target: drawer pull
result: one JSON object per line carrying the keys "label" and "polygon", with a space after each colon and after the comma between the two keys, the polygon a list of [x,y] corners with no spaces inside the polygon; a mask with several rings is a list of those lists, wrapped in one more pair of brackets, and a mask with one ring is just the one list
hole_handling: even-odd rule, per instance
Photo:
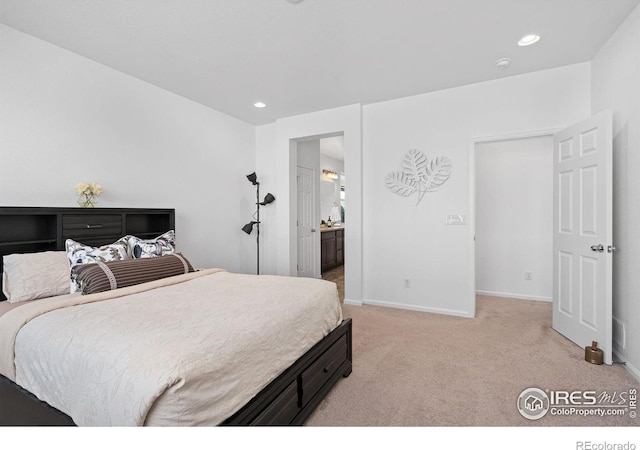
{"label": "drawer pull", "polygon": [[325,373],[329,373],[330,372],[333,365],[333,361],[330,361],[329,364],[328,364],[323,368],[323,372]]}
{"label": "drawer pull", "polygon": [[88,229],[98,229],[103,227],[103,225],[101,224],[87,224],[86,227]]}

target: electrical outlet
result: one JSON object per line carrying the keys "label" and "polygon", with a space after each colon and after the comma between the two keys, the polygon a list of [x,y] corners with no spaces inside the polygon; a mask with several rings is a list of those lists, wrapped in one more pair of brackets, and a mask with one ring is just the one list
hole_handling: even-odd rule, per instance
{"label": "electrical outlet", "polygon": [[406,288],[410,288],[410,280],[409,278],[405,278],[404,281],[404,287]]}
{"label": "electrical outlet", "polygon": [[526,280],[530,280],[534,279],[532,277],[532,272],[528,271],[524,273],[524,279]]}

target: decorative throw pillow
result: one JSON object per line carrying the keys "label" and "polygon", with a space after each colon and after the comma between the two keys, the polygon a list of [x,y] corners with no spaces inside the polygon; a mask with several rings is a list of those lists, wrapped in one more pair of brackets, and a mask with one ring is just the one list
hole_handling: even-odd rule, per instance
{"label": "decorative throw pillow", "polygon": [[3,257],[3,290],[8,302],[13,303],[61,295],[69,293],[69,277],[70,271],[66,253],[62,251],[48,251],[44,252],[21,254],[11,254]]}
{"label": "decorative throw pillow", "polygon": [[[91,263],[126,260],[128,257],[128,251],[126,239],[122,238],[112,244],[97,247],[93,247],[68,239],[65,242],[66,251],[69,263],[71,269],[79,265],[83,265]],[[74,292],[78,291],[79,286],[71,279],[70,291]]]}
{"label": "decorative throw pillow", "polygon": [[82,294],[89,294],[111,290],[153,281],[164,278],[188,273],[194,271],[190,262],[179,253],[151,258],[133,259],[107,262],[98,262],[94,264],[78,265],[71,270],[71,278],[79,287]]}
{"label": "decorative throw pillow", "polygon": [[128,243],[129,254],[135,259],[155,257],[169,255],[175,253],[175,230],[171,230],[153,239],[144,240],[134,236],[124,236]]}

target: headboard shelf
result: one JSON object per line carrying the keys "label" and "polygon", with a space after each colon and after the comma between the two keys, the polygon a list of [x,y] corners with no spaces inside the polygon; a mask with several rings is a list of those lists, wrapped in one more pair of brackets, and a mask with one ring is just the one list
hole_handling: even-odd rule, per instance
{"label": "headboard shelf", "polygon": [[[126,235],[133,235],[143,238],[153,238],[169,230],[175,229],[175,210],[156,208],[83,208],[29,207],[0,207],[0,273],[3,269],[2,257],[14,253],[29,253],[52,250],[64,251],[66,239],[72,239],[87,245],[96,246],[111,243]],[[0,279],[0,301],[5,299],[1,289],[1,276]]]}
{"label": "headboard shelf", "polygon": [[44,240],[34,240],[24,241],[4,242],[0,242],[0,247],[15,246],[31,245],[40,244],[52,244],[56,243],[56,239],[48,239]]}

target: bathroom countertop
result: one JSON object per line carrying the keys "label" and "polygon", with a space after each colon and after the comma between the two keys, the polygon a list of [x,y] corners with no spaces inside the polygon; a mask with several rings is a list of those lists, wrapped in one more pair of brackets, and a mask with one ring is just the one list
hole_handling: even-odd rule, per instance
{"label": "bathroom countertop", "polygon": [[342,226],[333,226],[331,227],[321,226],[320,231],[323,232],[338,230],[344,229],[345,227],[341,225]]}

